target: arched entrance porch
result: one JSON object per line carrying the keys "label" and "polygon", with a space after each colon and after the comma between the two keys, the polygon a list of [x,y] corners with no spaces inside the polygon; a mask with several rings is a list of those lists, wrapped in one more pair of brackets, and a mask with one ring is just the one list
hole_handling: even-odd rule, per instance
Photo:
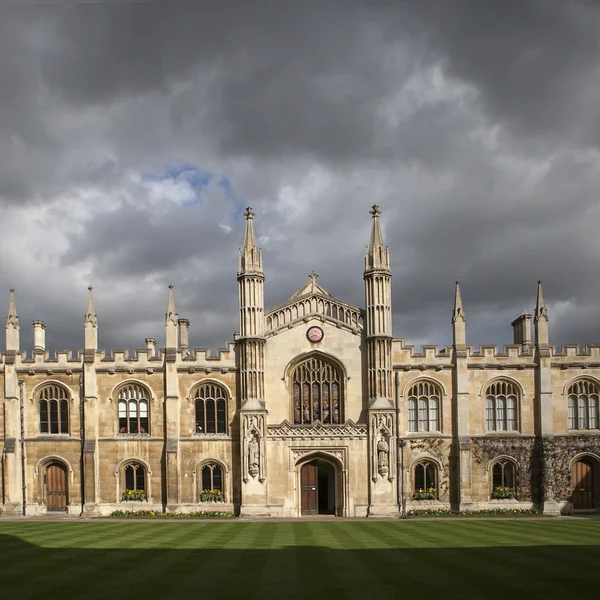
{"label": "arched entrance porch", "polygon": [[572,465],[572,496],[573,510],[586,511],[590,511],[600,508],[600,479],[599,472],[600,462],[597,457],[590,455],[583,455],[575,460]]}
{"label": "arched entrance porch", "polygon": [[347,507],[345,473],[343,466],[337,458],[323,453],[315,453],[304,457],[296,463],[295,468],[297,485],[296,504],[298,516],[323,515],[346,516],[347,512]]}

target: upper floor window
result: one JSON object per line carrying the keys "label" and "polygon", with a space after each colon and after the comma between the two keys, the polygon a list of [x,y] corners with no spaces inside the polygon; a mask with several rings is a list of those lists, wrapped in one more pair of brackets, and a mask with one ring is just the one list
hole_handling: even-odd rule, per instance
{"label": "upper floor window", "polygon": [[439,388],[435,383],[428,381],[421,381],[414,384],[410,389],[408,393],[408,432],[431,432],[440,431],[439,417],[441,393]]}
{"label": "upper floor window", "polygon": [[226,392],[220,385],[213,383],[204,383],[196,390],[195,397],[196,425],[196,433],[219,433],[226,434]]}
{"label": "upper floor window", "polygon": [[595,381],[587,380],[577,380],[569,387],[568,394],[568,430],[581,430],[598,429],[599,417],[599,402],[600,386]]}
{"label": "upper floor window", "polygon": [[486,390],[486,427],[487,431],[516,431],[518,428],[518,395],[516,385],[509,381],[500,380],[491,383]]}
{"label": "upper floor window", "polygon": [[118,396],[119,428],[119,433],[149,434],[149,395],[146,389],[140,385],[132,384],[128,384],[120,389]]}
{"label": "upper floor window", "polygon": [[326,424],[338,424],[342,422],[342,377],[341,370],[331,362],[313,356],[298,364],[291,375],[292,391],[293,419],[295,424],[310,424],[316,421]]}
{"label": "upper floor window", "polygon": [[58,385],[47,385],[41,389],[38,396],[40,415],[40,433],[45,434],[69,434],[69,416],[68,395],[65,389]]}

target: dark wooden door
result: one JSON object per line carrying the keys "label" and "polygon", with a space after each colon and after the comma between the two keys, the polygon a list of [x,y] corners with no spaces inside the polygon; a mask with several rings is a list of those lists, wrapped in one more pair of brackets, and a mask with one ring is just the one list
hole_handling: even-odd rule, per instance
{"label": "dark wooden door", "polygon": [[573,487],[573,505],[574,509],[593,509],[593,477],[591,464],[584,460],[576,462],[573,466],[573,475],[572,479]]}
{"label": "dark wooden door", "polygon": [[67,506],[67,476],[66,469],[60,465],[54,464],[48,467],[45,474],[46,482],[46,502],[48,511],[65,511]]}
{"label": "dark wooden door", "polygon": [[305,515],[318,514],[318,468],[316,463],[306,463],[301,469],[301,506],[302,514]]}

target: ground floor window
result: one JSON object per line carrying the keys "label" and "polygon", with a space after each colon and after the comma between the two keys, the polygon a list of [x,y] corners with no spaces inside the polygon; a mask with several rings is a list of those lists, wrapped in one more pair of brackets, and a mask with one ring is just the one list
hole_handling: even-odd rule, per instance
{"label": "ground floor window", "polygon": [[223,470],[221,466],[215,463],[204,464],[201,470],[201,487],[199,500],[202,502],[211,501],[216,502],[220,502],[224,501],[223,486]]}
{"label": "ground floor window", "polygon": [[141,463],[133,462],[124,466],[122,477],[122,490],[121,501],[142,501],[147,499],[146,469]]}
{"label": "ground floor window", "polygon": [[430,500],[437,499],[438,495],[437,482],[437,467],[433,462],[425,461],[415,464],[414,473],[414,487],[413,500]]}
{"label": "ground floor window", "polygon": [[510,499],[516,497],[516,489],[515,466],[512,461],[502,460],[494,463],[492,470],[492,498],[497,499]]}

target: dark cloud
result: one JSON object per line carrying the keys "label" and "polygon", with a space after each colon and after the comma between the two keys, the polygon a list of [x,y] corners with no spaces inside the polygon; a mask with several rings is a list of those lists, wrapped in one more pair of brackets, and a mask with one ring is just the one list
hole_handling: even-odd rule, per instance
{"label": "dark cloud", "polygon": [[[264,250],[267,304],[285,302],[314,268],[326,290],[357,306],[364,303],[362,272],[370,224],[368,208],[375,201],[384,209],[382,222],[393,260],[394,333],[412,343],[449,343],[454,279],[461,278],[471,344],[510,342],[510,319],[534,304],[536,279],[543,278],[550,309],[552,342],[600,342],[599,284],[597,191],[600,187],[600,119],[598,111],[600,16],[597,3],[437,1],[411,2],[305,2],[200,3],[176,2],[16,5],[0,10],[0,205],[4,206],[0,232],[0,286],[17,288],[24,347],[31,347],[30,320],[40,317],[48,322],[48,344],[53,347],[81,347],[87,284],[95,284],[102,347],[139,347],[149,334],[162,341],[167,284],[175,283],[178,312],[192,321],[191,342],[198,346],[221,347],[237,327],[237,251],[243,236],[242,208],[248,202],[257,208],[256,228]],[[211,178],[210,186],[192,189],[168,170],[190,165]]]}

